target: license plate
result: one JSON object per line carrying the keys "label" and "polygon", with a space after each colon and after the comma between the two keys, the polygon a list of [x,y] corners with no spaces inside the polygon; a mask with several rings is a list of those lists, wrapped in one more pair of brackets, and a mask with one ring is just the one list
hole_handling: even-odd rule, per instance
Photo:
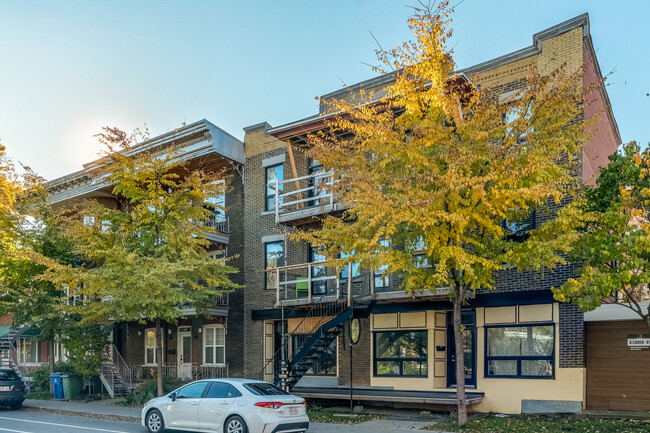
{"label": "license plate", "polygon": [[289,410],[289,415],[298,415],[298,408],[296,407],[290,407]]}
{"label": "license plate", "polygon": [[10,391],[10,387],[8,386],[0,386],[0,391],[8,391],[6,392]]}

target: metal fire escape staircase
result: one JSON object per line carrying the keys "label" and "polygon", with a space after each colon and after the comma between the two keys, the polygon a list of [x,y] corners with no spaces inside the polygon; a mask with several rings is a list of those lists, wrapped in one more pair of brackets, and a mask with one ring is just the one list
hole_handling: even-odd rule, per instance
{"label": "metal fire escape staircase", "polygon": [[104,349],[103,356],[103,361],[100,367],[100,379],[109,394],[112,398],[132,392],[135,387],[133,373],[123,359],[121,355],[114,345],[109,345]]}
{"label": "metal fire escape staircase", "polygon": [[[343,330],[344,323],[352,318],[354,313],[345,294],[341,294],[337,299],[333,300],[323,297],[313,305],[299,324],[289,333],[284,336],[282,346],[266,364],[258,376],[263,380],[269,376],[268,368],[273,368],[273,383],[277,385],[284,385],[290,389],[292,389],[329,347],[332,343]],[[304,343],[297,347],[293,347],[290,355],[288,349],[288,341],[296,341],[293,336],[300,336]],[[277,367],[285,360],[287,367],[287,373],[283,372]],[[372,304],[366,308],[371,308]]]}
{"label": "metal fire escape staircase", "polygon": [[17,328],[13,328],[11,331],[0,338],[0,366],[11,368],[25,385],[25,389],[29,392],[29,381],[24,378],[15,361],[16,350],[15,341],[28,329],[25,325]]}

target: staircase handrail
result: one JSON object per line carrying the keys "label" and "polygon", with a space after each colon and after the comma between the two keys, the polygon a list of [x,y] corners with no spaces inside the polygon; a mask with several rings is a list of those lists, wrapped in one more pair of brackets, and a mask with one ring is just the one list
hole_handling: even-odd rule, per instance
{"label": "staircase handrail", "polygon": [[[319,299],[316,303],[314,303],[310,309],[299,323],[287,337],[287,340],[293,336],[299,334],[311,334],[319,328],[318,322],[316,326],[312,327],[310,332],[297,332],[302,329],[302,326],[305,321],[313,317],[324,317],[323,308],[323,306],[329,306],[328,311],[334,306],[341,304],[341,301],[348,296],[342,290],[338,297],[333,301],[328,299],[324,296]],[[284,348],[284,345],[282,345],[264,365],[258,376],[262,380],[264,379],[265,373],[268,366],[274,361]]]}
{"label": "staircase handrail", "polygon": [[130,387],[132,386],[133,377],[132,372],[128,365],[124,360],[120,353],[117,349],[114,344],[109,344],[105,349],[108,355],[110,360],[117,368],[119,373],[126,384]]}
{"label": "staircase handrail", "polygon": [[318,322],[310,336],[298,349],[293,351],[292,355],[289,360],[289,371],[291,371],[304,357],[319,337],[320,338],[327,331],[341,324],[345,321],[349,319],[353,309],[344,304],[345,308],[337,312],[336,315],[331,314],[327,316],[325,316]]}

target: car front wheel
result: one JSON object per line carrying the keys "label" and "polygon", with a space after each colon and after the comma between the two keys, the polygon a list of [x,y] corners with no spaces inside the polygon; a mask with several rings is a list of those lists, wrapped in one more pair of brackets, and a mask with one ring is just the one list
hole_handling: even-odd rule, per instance
{"label": "car front wheel", "polygon": [[245,421],[238,415],[234,415],[226,421],[224,428],[224,433],[247,433],[248,431]]}
{"label": "car front wheel", "polygon": [[147,415],[145,420],[147,428],[150,433],[160,433],[164,432],[164,422],[161,413],[155,409],[150,411]]}

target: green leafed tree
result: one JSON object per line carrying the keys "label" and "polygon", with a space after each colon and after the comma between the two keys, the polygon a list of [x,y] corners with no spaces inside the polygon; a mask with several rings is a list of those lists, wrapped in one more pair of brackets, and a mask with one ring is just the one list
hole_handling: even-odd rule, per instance
{"label": "green leafed tree", "polygon": [[135,135],[129,135],[115,128],[105,128],[98,136],[107,149],[104,158],[98,162],[105,168],[105,180],[119,203],[118,208],[109,208],[95,200],[87,200],[66,217],[63,234],[72,245],[81,265],[65,265],[45,260],[49,268],[45,278],[59,287],[68,287],[84,301],[76,306],[76,311],[86,324],[127,321],[156,322],[158,392],[162,395],[162,322],[175,323],[181,316],[181,307],[189,305],[196,308],[198,314],[205,314],[215,297],[232,291],[238,286],[229,279],[236,269],[228,265],[225,259],[213,259],[205,253],[209,243],[205,234],[215,230],[205,223],[214,209],[208,202],[223,192],[223,186],[214,182],[220,174],[192,167],[178,158],[178,152],[172,147],[153,151],[147,147],[147,140],[135,145]]}
{"label": "green leafed tree", "polygon": [[608,166],[601,170],[596,186],[585,188],[585,201],[575,204],[580,224],[575,227],[576,238],[572,245],[571,260],[582,264],[577,276],[553,291],[557,300],[575,304],[583,311],[591,311],[605,303],[615,303],[633,310],[650,327],[650,307],[643,303],[650,300],[650,225],[648,204],[650,197],[650,153],[642,151],[634,141],[623,146],[618,152],[611,156]]}
{"label": "green leafed tree", "polygon": [[557,70],[543,77],[532,71],[527,83],[516,93],[502,99],[489,88],[478,89],[454,76],[454,63],[446,42],[451,35],[450,18],[451,9],[445,0],[432,7],[417,8],[409,23],[415,39],[393,50],[377,52],[385,70],[395,68],[394,81],[381,94],[364,91],[343,100],[326,100],[328,129],[312,136],[306,152],[334,173],[336,184],[326,186],[349,209],[340,217],[327,215],[319,228],[295,233],[292,238],[305,240],[322,249],[332,262],[343,253],[343,262],[358,263],[370,270],[401,276],[402,287],[408,294],[447,293],[453,306],[459,425],[467,422],[461,309],[475,289],[493,289],[495,273],[511,267],[551,268],[565,262],[563,244],[556,239],[542,240],[536,233],[550,230],[545,223],[527,235],[521,229],[532,211],[552,213],[579,185],[575,174],[585,136],[581,110],[584,93],[580,73]]}
{"label": "green leafed tree", "polygon": [[47,194],[43,180],[28,167],[23,167],[23,175],[17,176],[10,162],[6,160],[2,167],[3,177],[8,183],[3,185],[2,230],[2,249],[0,255],[0,277],[3,295],[0,299],[0,314],[12,314],[14,324],[18,326],[23,325],[39,330],[39,338],[48,342],[49,365],[52,372],[54,367],[53,343],[66,329],[70,319],[65,313],[65,294],[51,283],[40,279],[47,268],[33,259],[37,256],[42,256],[62,264],[74,263],[74,257],[66,240],[61,236],[56,217],[47,203]]}

